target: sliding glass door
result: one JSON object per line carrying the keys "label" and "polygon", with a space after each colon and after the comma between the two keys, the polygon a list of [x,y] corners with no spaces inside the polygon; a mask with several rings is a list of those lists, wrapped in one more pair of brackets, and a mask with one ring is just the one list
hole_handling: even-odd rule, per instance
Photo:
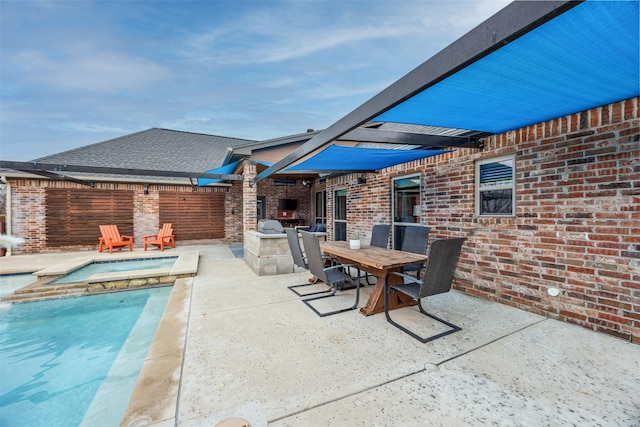
{"label": "sliding glass door", "polygon": [[347,208],[346,210],[347,194],[346,189],[338,189],[334,191],[334,241],[346,241],[347,239],[346,233],[347,223]]}
{"label": "sliding glass door", "polygon": [[327,214],[326,205],[326,191],[320,191],[315,193],[315,225],[320,225],[318,224],[326,225],[326,218]]}
{"label": "sliding glass door", "polygon": [[420,217],[421,213],[420,196],[421,191],[419,174],[410,176],[393,178],[392,185],[392,200],[393,222],[392,226],[393,234],[393,249],[401,249],[405,234],[411,231],[411,227],[420,225]]}

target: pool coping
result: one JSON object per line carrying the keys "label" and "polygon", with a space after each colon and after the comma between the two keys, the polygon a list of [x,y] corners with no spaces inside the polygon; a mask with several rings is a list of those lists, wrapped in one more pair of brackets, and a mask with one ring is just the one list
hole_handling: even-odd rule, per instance
{"label": "pool coping", "polygon": [[153,339],[142,366],[122,419],[120,425],[128,427],[145,425],[164,426],[174,426],[176,421],[178,399],[187,334],[194,277],[189,277],[176,280],[157,328]]}
{"label": "pool coping", "polygon": [[[54,276],[65,275],[72,271],[94,262],[112,262],[145,259],[168,258],[179,258],[193,251],[185,251],[180,253],[173,252],[171,253],[152,253],[147,256],[139,252],[120,253],[118,257],[107,258],[99,254],[94,254],[83,256],[73,258],[67,261],[38,270],[33,271],[32,274],[39,277],[44,276]],[[100,274],[111,274],[109,273],[97,273]]]}
{"label": "pool coping", "polygon": [[[102,254],[89,254],[77,257],[37,270],[32,267],[27,271],[28,266],[23,266],[19,269],[3,269],[3,274],[31,274],[38,278],[35,282],[15,290],[11,293],[0,297],[0,301],[17,302],[28,302],[49,299],[72,297],[98,293],[129,290],[150,287],[171,285],[178,279],[189,276],[195,276],[198,270],[199,256],[199,251],[194,249],[177,252],[173,251],[166,253],[151,253],[129,252],[107,257]],[[138,259],[156,259],[158,258],[177,258],[172,267],[166,268],[145,269],[106,273],[98,273],[90,276],[82,281],[57,284],[50,282],[69,272],[95,261],[99,262],[108,261],[122,261]]]}

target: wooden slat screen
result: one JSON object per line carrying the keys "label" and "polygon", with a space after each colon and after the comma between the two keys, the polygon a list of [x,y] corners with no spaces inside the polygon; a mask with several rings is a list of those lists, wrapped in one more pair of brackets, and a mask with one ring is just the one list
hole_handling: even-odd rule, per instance
{"label": "wooden slat screen", "polygon": [[173,224],[173,229],[177,240],[221,239],[225,237],[224,225],[225,221],[224,202],[224,193],[195,193],[161,192],[159,199],[159,214],[160,224],[169,222]]}
{"label": "wooden slat screen", "polygon": [[108,224],[113,224],[117,225],[121,234],[126,235],[133,235],[133,192],[125,190],[67,189],[47,188],[45,205],[46,215],[46,239],[48,247],[55,247],[79,245],[96,245],[100,236],[99,225]]}

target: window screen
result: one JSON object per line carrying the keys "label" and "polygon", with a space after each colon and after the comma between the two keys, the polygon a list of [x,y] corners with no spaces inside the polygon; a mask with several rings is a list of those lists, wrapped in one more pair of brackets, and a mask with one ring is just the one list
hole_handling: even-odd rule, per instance
{"label": "window screen", "polygon": [[515,179],[514,156],[481,160],[476,164],[477,194],[477,210],[479,215],[485,215],[508,216],[514,215],[515,183]]}

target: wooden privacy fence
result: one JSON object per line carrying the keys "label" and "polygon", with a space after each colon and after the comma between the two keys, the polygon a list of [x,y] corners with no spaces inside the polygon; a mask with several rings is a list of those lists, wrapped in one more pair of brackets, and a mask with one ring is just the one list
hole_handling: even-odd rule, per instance
{"label": "wooden privacy fence", "polygon": [[225,211],[224,207],[225,199],[225,193],[219,192],[195,193],[161,192],[159,199],[159,224],[172,223],[175,235],[177,240],[221,239],[225,237]]}

